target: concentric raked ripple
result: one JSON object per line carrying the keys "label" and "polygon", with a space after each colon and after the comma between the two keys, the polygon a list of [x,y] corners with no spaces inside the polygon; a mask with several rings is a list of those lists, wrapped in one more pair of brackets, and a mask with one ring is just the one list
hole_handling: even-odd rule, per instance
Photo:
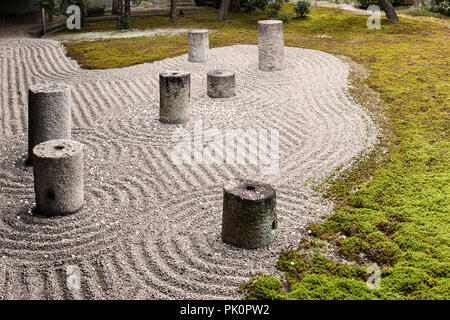
{"label": "concentric raked ripple", "polygon": [[[91,299],[129,298],[137,299],[219,298],[238,298],[237,287],[258,271],[277,274],[274,268],[280,249],[295,247],[311,222],[319,221],[332,211],[332,204],[321,202],[307,184],[308,180],[326,175],[372,146],[376,139],[377,129],[370,117],[347,93],[348,66],[335,57],[319,51],[285,47],[286,69],[270,73],[258,71],[257,46],[235,46],[212,49],[208,63],[189,63],[186,55],[126,68],[105,70],[83,70],[65,55],[64,48],[56,41],[20,39],[0,41],[0,298]],[[31,211],[34,200],[32,169],[24,166],[27,144],[27,88],[33,83],[59,81],[73,85],[73,138],[85,144],[85,180],[86,206],[75,215],[48,219],[36,216]],[[243,250],[223,244],[220,239],[222,194],[222,184],[238,178],[258,179],[273,184],[277,191],[279,234],[274,244],[267,249]],[[191,163],[175,163],[172,154],[181,141],[175,134],[184,133],[195,153],[221,140],[231,129],[278,133],[279,162],[274,171],[263,171],[270,163],[249,163],[249,153],[261,155],[261,144],[256,151],[250,148],[245,139],[232,146],[231,150],[243,150],[246,154],[244,163],[220,161],[210,165],[193,154]],[[191,73],[191,120],[184,125],[168,125],[159,123],[159,73],[167,70],[183,70]],[[237,92],[235,98],[211,99],[206,94],[206,72],[214,69],[227,69],[236,72]],[[80,287],[69,287],[70,274],[67,267],[75,267],[81,272]]]}
{"label": "concentric raked ripple", "polygon": [[[135,231],[132,225],[121,225],[121,220],[125,218],[138,221],[146,212],[148,208],[152,208],[156,203],[153,192],[140,181],[126,177],[118,177],[111,179],[96,178],[88,171],[86,175],[90,178],[85,183],[86,199],[85,208],[73,215],[54,218],[44,218],[32,214],[31,198],[26,196],[20,202],[8,201],[0,207],[2,214],[0,224],[0,262],[7,262],[15,268],[5,271],[4,278],[0,277],[0,294],[3,289],[2,298],[33,298],[70,299],[119,297],[134,298],[139,290],[134,269],[121,258],[124,253],[122,240]],[[67,283],[67,266],[75,266],[81,269],[82,276],[80,289],[72,290]],[[120,275],[120,281],[113,280]],[[144,190],[149,190],[146,195]]]}
{"label": "concentric raked ripple", "polygon": [[92,180],[87,180],[85,185],[86,201],[84,208],[74,215],[52,218],[45,218],[33,214],[30,196],[25,197],[21,205],[10,203],[2,206],[2,219],[0,223],[0,256],[5,256],[22,262],[27,261],[40,261],[44,260],[53,261],[63,260],[77,256],[82,256],[101,251],[115,245],[116,239],[128,228],[120,226],[120,220],[125,216],[133,217],[146,208],[149,204],[154,202],[151,194],[145,197],[140,190],[145,187],[141,182],[126,178],[104,179],[100,177]]}
{"label": "concentric raked ripple", "polygon": [[137,268],[146,272],[151,287],[165,286],[167,295],[172,298],[236,298],[236,287],[258,271],[271,270],[276,262],[277,252],[289,245],[294,245],[304,231],[307,224],[317,220],[327,211],[318,209],[318,205],[301,201],[305,196],[294,189],[277,188],[277,208],[279,227],[279,236],[269,249],[251,250],[238,249],[223,243],[220,238],[221,224],[222,189],[215,188],[178,194],[176,201],[170,201],[161,206],[155,213],[151,213],[147,220],[153,220],[153,214],[157,214],[159,222],[155,224],[149,224],[147,229],[142,232],[143,236],[135,236],[126,250],[135,262]]}

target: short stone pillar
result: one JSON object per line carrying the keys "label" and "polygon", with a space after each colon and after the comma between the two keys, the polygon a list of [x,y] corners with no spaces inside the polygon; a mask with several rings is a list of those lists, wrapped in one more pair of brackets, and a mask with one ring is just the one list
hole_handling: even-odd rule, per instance
{"label": "short stone pillar", "polygon": [[234,72],[223,70],[214,70],[207,73],[207,93],[209,97],[216,98],[227,98],[235,95],[235,76]]}
{"label": "short stone pillar", "polygon": [[71,87],[61,83],[48,83],[44,84],[38,84],[34,85],[29,88],[28,105],[28,156],[27,163],[32,165],[33,159],[33,148],[38,144],[47,140],[60,139],[71,139],[71,118],[72,100]]}
{"label": "short stone pillar", "polygon": [[258,45],[259,65],[259,69],[263,71],[274,71],[283,69],[284,61],[284,50],[283,27],[283,22],[279,20],[264,20],[262,21],[258,21]]}
{"label": "short stone pillar", "polygon": [[71,214],[81,209],[84,204],[83,160],[83,145],[77,141],[59,139],[44,142],[37,145],[33,150],[34,178],[34,183],[36,199],[36,210],[38,214],[51,217],[52,216]]}
{"label": "short stone pillar", "polygon": [[159,74],[160,86],[160,121],[164,123],[177,124],[188,122],[190,116],[189,112],[190,96],[190,73],[184,72],[168,71]]}
{"label": "short stone pillar", "polygon": [[207,29],[200,29],[198,30],[192,30],[188,32],[188,61],[192,62],[196,62],[200,63],[208,61],[209,43],[209,34]]}
{"label": "short stone pillar", "polygon": [[259,248],[268,246],[274,239],[276,235],[277,225],[276,202],[276,192],[270,185],[252,181],[242,181],[238,182],[234,182],[224,187],[223,213],[222,230],[222,240],[226,243],[239,247],[249,249]]}

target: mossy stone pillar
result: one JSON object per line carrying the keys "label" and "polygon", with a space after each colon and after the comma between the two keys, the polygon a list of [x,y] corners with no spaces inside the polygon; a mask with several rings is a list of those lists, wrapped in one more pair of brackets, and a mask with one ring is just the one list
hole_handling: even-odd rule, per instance
{"label": "mossy stone pillar", "polygon": [[226,98],[231,97],[235,95],[235,73],[231,71],[223,70],[214,70],[207,73],[207,93],[209,97],[216,98]]}

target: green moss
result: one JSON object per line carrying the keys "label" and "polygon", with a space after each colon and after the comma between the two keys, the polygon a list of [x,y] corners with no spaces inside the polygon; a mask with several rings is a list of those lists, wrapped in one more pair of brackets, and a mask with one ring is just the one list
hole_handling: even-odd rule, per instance
{"label": "green moss", "polygon": [[403,267],[401,266],[396,268],[390,269],[382,273],[383,276],[381,285],[386,292],[394,292],[408,298],[418,298],[422,297],[424,292],[433,287],[437,284],[437,280],[432,278],[427,272],[421,269],[412,267]]}
{"label": "green moss", "polygon": [[366,239],[367,241],[370,245],[374,245],[381,242],[385,242],[389,240],[388,239],[384,233],[380,231],[376,231],[369,234],[368,234]]}
{"label": "green moss", "polygon": [[173,57],[187,52],[187,48],[185,44],[187,41],[187,36],[154,36],[150,45],[148,38],[142,37],[129,39],[125,42],[115,39],[98,42],[86,42],[76,45],[66,45],[68,55],[79,61],[83,67],[88,68],[105,69],[132,65],[145,62],[150,62],[161,59],[163,57]]}
{"label": "green moss", "polygon": [[379,241],[374,244],[370,246],[370,248],[365,251],[367,258],[374,262],[378,263],[380,265],[393,265],[397,262],[402,258],[403,253],[395,242],[388,241]]}
{"label": "green moss", "polygon": [[321,274],[313,274],[307,276],[293,287],[292,291],[287,294],[287,299],[292,300],[372,300],[377,298],[373,291],[369,290],[366,286],[365,282],[361,281],[344,278],[331,278]]}
{"label": "green moss", "polygon": [[240,293],[243,293],[243,300],[285,300],[285,294],[282,283],[277,279],[273,277],[265,275],[263,275],[258,278],[254,278],[248,282],[241,285],[240,289]]}

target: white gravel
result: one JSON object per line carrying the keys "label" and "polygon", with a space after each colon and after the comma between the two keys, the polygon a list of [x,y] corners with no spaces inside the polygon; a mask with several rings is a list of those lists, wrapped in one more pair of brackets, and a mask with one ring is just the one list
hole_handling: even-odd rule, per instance
{"label": "white gravel", "polygon": [[[53,40],[22,40],[0,41],[0,258],[0,298],[98,299],[127,298],[207,299],[238,298],[237,287],[258,271],[276,274],[275,266],[280,250],[295,247],[308,230],[308,224],[321,220],[332,212],[332,205],[321,201],[308,186],[308,182],[328,174],[374,144],[378,130],[368,114],[347,95],[349,66],[331,55],[318,51],[286,47],[286,69],[268,74],[257,69],[257,46],[230,46],[211,50],[209,62],[202,64],[188,63],[186,55],[127,68],[96,71],[81,70],[75,62],[68,59],[61,45]],[[86,144],[85,159],[86,206],[80,213],[66,217],[46,219],[29,214],[34,201],[32,170],[22,165],[27,149],[27,86],[43,81],[58,81],[72,84],[75,104],[73,112],[73,139]],[[280,136],[280,166],[278,174],[263,176],[258,165],[210,165],[197,163],[175,167],[169,157],[174,144],[170,139],[175,128],[183,128],[192,133],[197,120],[202,120],[203,129],[216,128],[222,133],[229,128],[278,129]],[[268,249],[244,250],[225,245],[220,241],[222,185],[229,180],[242,177],[256,179],[273,184],[276,188],[279,232],[277,239]],[[167,70],[180,70],[191,72],[191,119],[188,124],[175,126],[158,122],[158,73]],[[213,69],[227,69],[236,72],[237,96],[227,99],[210,99],[206,93],[206,72]],[[66,282],[77,283],[68,278],[67,266],[79,266],[81,273],[81,289],[69,290]]]}

